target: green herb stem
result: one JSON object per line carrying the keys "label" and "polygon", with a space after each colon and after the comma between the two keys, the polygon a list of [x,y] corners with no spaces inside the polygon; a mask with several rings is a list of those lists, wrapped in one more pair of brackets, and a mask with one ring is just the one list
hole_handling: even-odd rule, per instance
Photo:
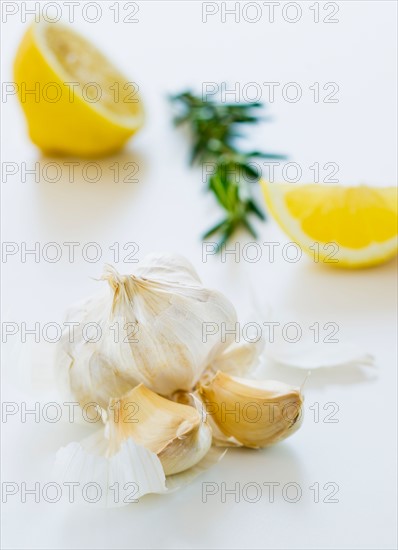
{"label": "green herb stem", "polygon": [[284,156],[256,151],[242,152],[236,146],[236,138],[241,136],[238,130],[242,124],[257,124],[261,119],[257,111],[262,107],[262,103],[228,104],[205,100],[187,91],[170,98],[178,106],[181,112],[173,119],[176,125],[188,124],[192,138],[191,164],[211,164],[208,179],[208,188],[214,195],[220,206],[224,211],[224,218],[203,235],[204,240],[216,235],[219,239],[218,246],[219,250],[233,235],[237,230],[245,229],[256,239],[257,235],[251,223],[251,218],[255,217],[265,221],[265,215],[261,207],[256,203],[252,191],[252,185],[260,180],[261,174],[254,159],[284,159]]}

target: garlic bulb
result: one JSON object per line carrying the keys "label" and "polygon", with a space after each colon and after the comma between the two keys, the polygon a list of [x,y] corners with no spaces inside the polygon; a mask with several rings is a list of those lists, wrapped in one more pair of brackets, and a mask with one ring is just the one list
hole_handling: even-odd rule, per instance
{"label": "garlic bulb", "polygon": [[[109,266],[102,278],[110,284],[106,292],[89,299],[71,309],[67,317],[57,356],[57,366],[65,378],[64,383],[82,406],[94,402],[105,410],[111,397],[119,397],[140,383],[157,393],[168,397],[178,390],[191,391],[206,368],[218,354],[228,347],[230,340],[222,341],[219,330],[203,337],[204,323],[214,323],[217,328],[223,324],[227,330],[235,327],[236,313],[231,303],[220,293],[203,287],[194,269],[183,257],[169,255],[151,255],[141,262],[134,275],[121,275]],[[70,338],[70,327],[73,322],[78,324],[74,327],[74,337]],[[93,329],[93,337],[87,328]]]}
{"label": "garlic bulb", "polygon": [[133,389],[126,395],[119,399],[112,399],[109,408],[109,422],[108,420],[110,454],[117,452],[124,441],[130,438],[137,444],[155,453],[161,462],[166,475],[173,475],[187,470],[199,462],[207,453],[211,446],[212,436],[211,429],[194,407],[180,404],[166,399],[153,392],[141,384]]}
{"label": "garlic bulb", "polygon": [[275,443],[287,437],[296,431],[301,424],[302,416],[302,396],[299,389],[280,382],[265,380],[261,381],[238,378],[219,371],[210,381],[200,384],[198,392],[206,406],[209,422],[214,428],[214,438],[218,444],[235,445],[241,445],[254,448],[261,448]]}

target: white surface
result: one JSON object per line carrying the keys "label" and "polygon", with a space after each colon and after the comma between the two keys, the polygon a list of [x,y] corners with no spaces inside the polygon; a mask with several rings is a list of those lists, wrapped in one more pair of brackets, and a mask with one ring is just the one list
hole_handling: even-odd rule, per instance
{"label": "white surface", "polygon": [[[81,182],[35,183],[31,176],[23,184],[18,174],[2,184],[2,226],[4,242],[100,242],[104,255],[96,265],[84,261],[51,263],[13,257],[3,265],[3,320],[60,322],[67,305],[95,290],[104,261],[112,261],[109,245],[134,241],[140,245],[139,259],[152,250],[178,251],[189,258],[209,285],[223,290],[245,312],[249,298],[248,280],[282,318],[308,325],[330,321],[340,324],[339,339],[356,341],[364,350],[375,354],[379,377],[368,381],[359,372],[315,374],[307,384],[305,421],[301,430],[287,441],[266,451],[231,451],[223,461],[190,486],[166,497],[151,496],[134,505],[109,511],[60,503],[21,503],[16,496],[3,506],[3,548],[107,549],[112,548],[395,548],[396,320],[396,274],[394,262],[375,269],[353,272],[331,270],[304,258],[294,265],[280,259],[272,264],[264,257],[256,264],[211,258],[203,264],[199,234],[220,216],[212,197],[202,193],[200,170],[187,169],[188,148],[182,132],[172,129],[166,95],[188,87],[200,91],[202,82],[299,82],[305,92],[302,100],[292,105],[279,98],[267,109],[274,122],[261,125],[251,133],[253,147],[290,154],[290,159],[307,167],[316,162],[337,162],[340,166],[339,178],[342,183],[396,184],[395,68],[396,2],[340,2],[339,24],[313,24],[308,2],[302,3],[303,19],[294,25],[277,18],[275,23],[222,22],[215,16],[205,24],[201,23],[201,2],[142,2],[139,24],[113,24],[107,2],[101,2],[104,16],[94,25],[78,19],[74,25],[104,48],[140,86],[147,110],[147,126],[116,160],[139,162],[139,184],[116,184],[105,177],[96,184]],[[60,445],[79,438],[88,431],[72,426],[29,421],[24,424],[16,417],[3,425],[3,481],[31,481],[47,479],[52,457]],[[235,483],[296,482],[304,492],[299,503],[287,503],[277,489],[274,503],[270,503],[265,490],[258,503],[235,502],[232,495],[223,503],[217,495],[203,504],[201,494],[203,481],[225,482],[230,489]],[[3,162],[47,163],[27,138],[23,115],[14,97],[3,104]],[[39,395],[25,373],[17,383],[12,362],[3,365],[4,400],[35,402]],[[3,80],[12,81],[12,58],[26,26],[14,15],[2,28]],[[316,82],[338,82],[340,89],[338,104],[313,103],[308,86]],[[309,485],[336,482],[340,487],[338,504],[314,503]],[[336,402],[340,409],[337,424],[314,423],[311,404]],[[287,241],[272,222],[259,226],[262,241]],[[302,374],[279,372],[279,377],[292,382],[301,381]],[[113,159],[100,161],[107,175]],[[308,167],[302,179],[311,179]],[[127,272],[131,266],[118,263]]]}

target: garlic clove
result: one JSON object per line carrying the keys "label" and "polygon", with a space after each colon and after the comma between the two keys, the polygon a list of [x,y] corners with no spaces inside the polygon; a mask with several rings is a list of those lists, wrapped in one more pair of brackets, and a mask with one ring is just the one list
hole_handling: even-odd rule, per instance
{"label": "garlic clove", "polygon": [[[266,380],[252,380],[235,377],[219,371],[211,380],[199,385],[198,393],[205,404],[208,416],[224,437],[226,444],[234,445],[239,444],[247,447],[260,448],[273,444],[289,436],[297,430],[301,424],[303,399],[299,388],[293,387],[281,382]],[[218,436],[218,443],[222,442],[223,438]]]}
{"label": "garlic clove", "polygon": [[129,438],[133,439],[135,443],[150,450],[157,455],[161,462],[166,475],[172,475],[185,471],[198,463],[207,453],[211,446],[212,435],[210,427],[201,417],[198,411],[193,407],[173,402],[158,395],[140,384],[123,397],[118,399],[111,399],[108,411],[109,418],[108,422],[110,446],[111,451],[116,452],[122,442]]}
{"label": "garlic clove", "polygon": [[218,447],[212,445],[210,449],[203,459],[201,460],[195,465],[187,470],[184,470],[183,472],[172,475],[166,477],[166,486],[169,491],[174,491],[190,483],[205,471],[219,462],[224,457],[227,452],[227,449]]}

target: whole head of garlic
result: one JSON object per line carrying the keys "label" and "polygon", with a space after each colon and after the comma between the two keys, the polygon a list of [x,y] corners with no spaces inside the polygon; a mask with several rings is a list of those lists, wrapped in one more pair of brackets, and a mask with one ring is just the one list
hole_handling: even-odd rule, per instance
{"label": "whole head of garlic", "polygon": [[107,421],[110,454],[117,452],[124,441],[130,438],[137,444],[155,453],[161,461],[165,475],[173,475],[187,470],[198,463],[207,453],[211,447],[212,437],[211,430],[204,417],[194,407],[174,402],[159,396],[141,384],[121,398],[111,400],[108,411],[109,420]]}
{"label": "whole head of garlic", "polygon": [[297,430],[301,424],[303,399],[300,389],[278,381],[243,379],[219,371],[210,379],[200,384],[198,392],[205,405],[210,425],[214,428],[214,438],[217,443],[223,445],[237,445],[255,448],[262,448],[273,444],[289,436]]}
{"label": "whole head of garlic", "polygon": [[[109,283],[106,291],[75,306],[68,313],[66,327],[58,349],[56,365],[64,378],[64,382],[81,406],[94,402],[106,410],[110,398],[119,397],[140,383],[158,394],[169,396],[179,390],[191,391],[206,368],[230,343],[227,337],[223,342],[218,332],[203,337],[203,323],[223,324],[228,329],[234,328],[236,321],[236,313],[230,301],[220,293],[204,287],[191,264],[181,256],[165,255],[151,255],[144,259],[133,275],[121,275],[109,266],[102,278]],[[75,323],[73,335],[71,339],[70,323]],[[93,329],[94,338],[86,327]]]}

